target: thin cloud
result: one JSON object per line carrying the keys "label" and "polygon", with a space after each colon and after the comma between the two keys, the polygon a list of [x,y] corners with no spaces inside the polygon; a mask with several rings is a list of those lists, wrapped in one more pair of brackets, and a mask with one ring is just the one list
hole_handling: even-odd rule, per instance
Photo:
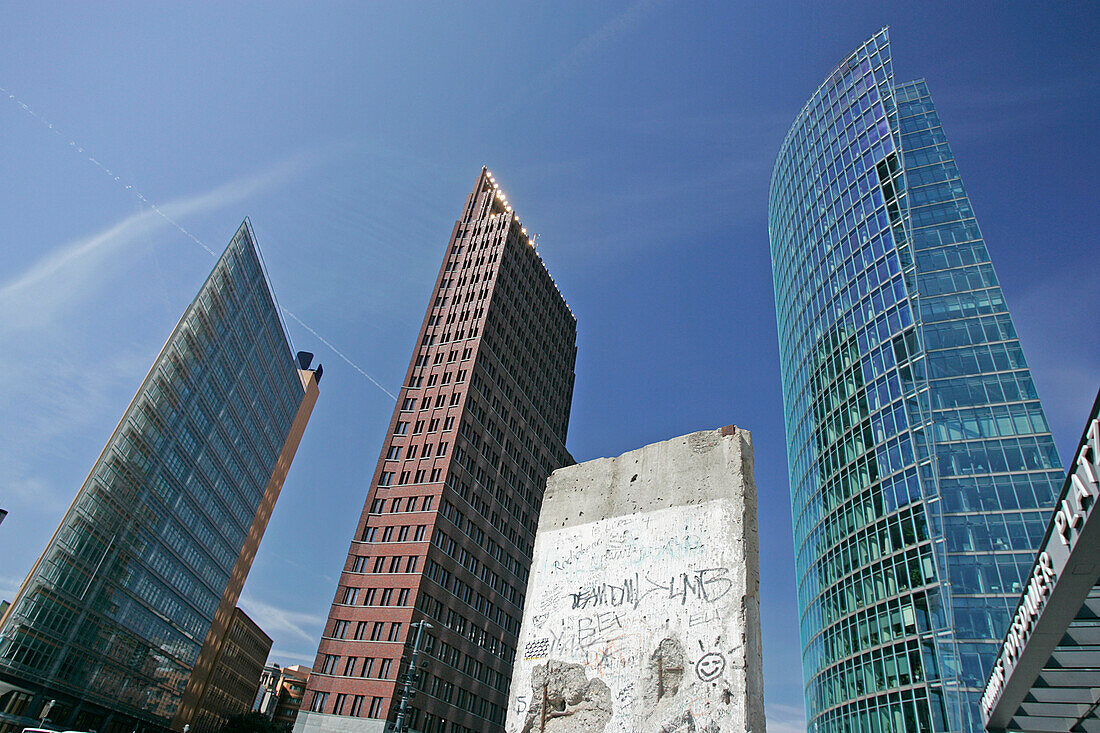
{"label": "thin cloud", "polygon": [[23,577],[9,576],[0,576],[0,600],[12,601],[19,589],[24,579]]}
{"label": "thin cloud", "polygon": [[[75,491],[72,487],[60,488],[38,474],[35,465],[23,459],[19,449],[4,449],[0,454],[0,472],[5,478],[5,508],[14,514],[18,512],[22,515],[35,514],[53,519],[60,517],[71,501]],[[6,541],[16,530],[5,525]],[[8,525],[15,525],[17,520],[10,517],[6,520]],[[48,520],[42,524],[49,524]]]}
{"label": "thin cloud", "polygon": [[308,160],[307,156],[294,156],[253,175],[232,181],[200,194],[175,200],[154,209],[147,209],[127,217],[99,232],[68,243],[49,253],[0,285],[0,336],[4,331],[39,328],[58,311],[82,299],[88,291],[103,282],[102,272],[111,264],[122,262],[118,255],[139,243],[149,243],[154,232],[174,225],[179,219],[214,211],[238,204],[252,197],[281,185],[304,168]]}
{"label": "thin cloud", "polygon": [[20,426],[19,435],[10,437],[26,445],[45,444],[93,423],[114,407],[115,399],[111,393],[120,386],[130,385],[147,371],[157,352],[157,347],[150,346],[136,349],[115,349],[102,356],[96,361],[94,369],[88,368],[88,364],[69,353],[54,353],[47,359],[36,359],[32,362],[35,372],[33,381],[28,381],[27,388],[14,391],[10,398],[0,398],[0,405],[15,412]]}
{"label": "thin cloud", "polygon": [[311,667],[315,660],[315,655],[308,655],[273,647],[270,652],[268,659],[269,663],[287,660],[299,663],[307,667]]}
{"label": "thin cloud", "polygon": [[266,603],[250,595],[242,595],[239,604],[252,619],[274,640],[285,641],[289,638],[315,645],[319,639],[319,634],[326,618],[317,614],[305,613],[286,609]]}
{"label": "thin cloud", "polygon": [[794,706],[781,704],[766,705],[766,717],[768,733],[806,733],[806,724],[803,708]]}
{"label": "thin cloud", "polygon": [[[27,351],[20,363],[26,374],[0,394],[0,412],[11,427],[0,441],[0,504],[10,512],[0,529],[0,571],[11,574],[28,572],[76,495],[100,449],[118,419],[118,411],[124,407],[156,351],[156,347],[135,349],[125,348],[103,350],[93,359],[81,359],[71,349],[57,345],[57,341],[71,341],[64,335],[58,339],[40,339],[38,334],[28,334],[19,345]],[[12,600],[13,592],[4,590],[12,584],[0,576],[0,599]]]}
{"label": "thin cloud", "polygon": [[569,75],[597,52],[600,47],[616,36],[631,30],[649,13],[661,4],[665,0],[640,0],[629,7],[583,39],[531,84],[516,91],[504,102],[496,107],[490,115],[494,116],[502,112],[513,110],[546,92],[561,79]]}

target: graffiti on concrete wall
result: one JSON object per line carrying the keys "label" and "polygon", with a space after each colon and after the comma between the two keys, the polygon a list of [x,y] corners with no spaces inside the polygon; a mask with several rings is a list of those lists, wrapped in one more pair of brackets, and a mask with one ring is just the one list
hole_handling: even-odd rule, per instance
{"label": "graffiti on concrete wall", "polygon": [[730,500],[721,500],[614,518],[539,534],[511,690],[507,729],[509,733],[568,733],[583,731],[719,732],[731,730],[730,721],[744,721],[744,712],[733,709],[744,699],[745,679],[744,620],[745,569],[733,559],[744,556],[744,547],[734,547],[734,517]]}

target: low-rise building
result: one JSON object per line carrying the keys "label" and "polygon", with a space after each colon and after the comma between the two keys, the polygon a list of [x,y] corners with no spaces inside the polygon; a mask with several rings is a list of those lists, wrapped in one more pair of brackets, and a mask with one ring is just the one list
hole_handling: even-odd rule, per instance
{"label": "low-rise building", "polygon": [[294,665],[283,668],[278,685],[277,697],[272,717],[277,729],[288,731],[292,730],[296,721],[308,680],[311,673],[311,668],[300,665]]}
{"label": "low-rise building", "polygon": [[255,699],[272,640],[237,606],[227,636],[206,687],[202,692],[192,727],[195,733],[213,733],[221,729],[230,717],[247,713]]}
{"label": "low-rise building", "polygon": [[278,692],[278,686],[281,675],[281,667],[277,664],[271,664],[264,667],[260,677],[260,683],[253,702],[252,711],[261,713],[269,717],[273,714]]}

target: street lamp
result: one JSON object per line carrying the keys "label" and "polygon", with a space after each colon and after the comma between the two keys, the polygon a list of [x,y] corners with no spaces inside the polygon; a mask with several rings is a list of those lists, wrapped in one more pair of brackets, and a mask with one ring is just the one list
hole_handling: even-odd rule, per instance
{"label": "street lamp", "polygon": [[414,687],[419,678],[419,672],[417,661],[424,628],[433,628],[426,621],[422,620],[412,625],[417,627],[417,633],[415,638],[413,651],[407,668],[404,677],[394,729],[395,733],[407,733],[407,721],[408,703],[416,694]]}

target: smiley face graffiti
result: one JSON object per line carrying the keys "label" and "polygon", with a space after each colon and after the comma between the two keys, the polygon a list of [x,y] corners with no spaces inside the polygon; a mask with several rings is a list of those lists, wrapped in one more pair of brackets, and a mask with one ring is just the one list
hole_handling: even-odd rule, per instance
{"label": "smiley face graffiti", "polygon": [[720,677],[724,671],[726,666],[726,662],[725,658],[722,654],[715,652],[710,652],[702,656],[695,664],[695,671],[699,679],[705,682],[710,682]]}

